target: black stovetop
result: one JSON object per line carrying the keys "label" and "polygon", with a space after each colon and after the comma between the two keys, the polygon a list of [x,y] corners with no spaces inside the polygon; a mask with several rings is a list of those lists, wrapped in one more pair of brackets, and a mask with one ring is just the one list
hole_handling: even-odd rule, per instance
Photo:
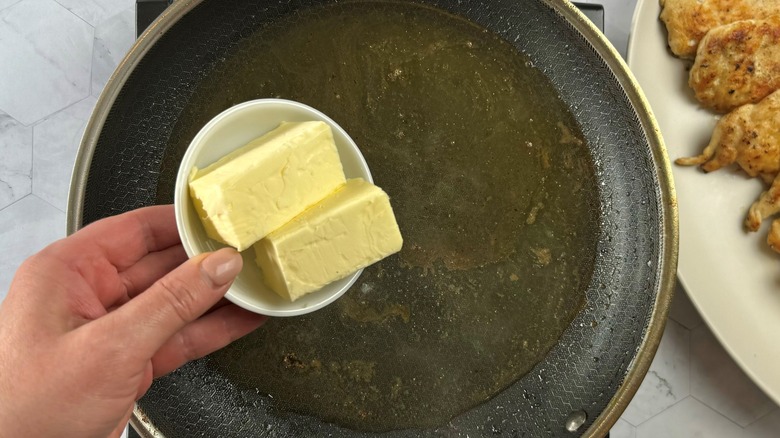
{"label": "black stovetop", "polygon": [[[136,0],[137,5],[136,10],[136,33],[137,37],[160,15],[165,8],[171,4],[174,0]],[[603,33],[605,25],[605,19],[604,8],[602,5],[590,3],[578,3],[574,3]]]}

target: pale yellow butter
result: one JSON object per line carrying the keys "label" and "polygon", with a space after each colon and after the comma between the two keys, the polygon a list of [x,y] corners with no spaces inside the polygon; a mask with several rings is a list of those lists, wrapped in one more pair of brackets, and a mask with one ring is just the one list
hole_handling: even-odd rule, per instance
{"label": "pale yellow butter", "polygon": [[356,271],[399,251],[402,246],[402,238],[387,195],[383,190],[362,179],[349,179],[345,185],[282,227],[274,231],[254,245],[258,264],[262,270],[266,284],[279,295],[292,301],[327,284],[350,275]]}
{"label": "pale yellow butter", "polygon": [[345,183],[345,177],[330,127],[325,122],[284,122],[276,129],[229,154],[206,168],[192,171],[189,184],[191,198],[207,232],[208,236],[243,251],[272,231],[283,225],[307,208],[318,202]]}

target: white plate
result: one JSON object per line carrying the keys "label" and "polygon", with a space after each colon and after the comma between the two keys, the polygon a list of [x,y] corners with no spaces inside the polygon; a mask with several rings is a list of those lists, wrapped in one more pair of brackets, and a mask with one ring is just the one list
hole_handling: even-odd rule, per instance
{"label": "white plate", "polygon": [[[673,175],[678,196],[680,239],[678,277],[696,307],[724,347],[749,376],[776,402],[780,402],[780,257],[769,250],[765,242],[769,221],[756,233],[747,233],[743,227],[743,220],[750,205],[762,191],[762,184],[757,180],[751,180],[733,167],[706,175],[695,167],[682,167],[673,164]],[[665,25],[658,19],[660,8],[658,0],[639,0],[635,14],[628,49],[628,63],[645,93],[658,122],[671,159],[698,154],[708,142],[718,116],[713,112],[700,108],[687,84],[687,62],[674,57],[667,48]]]}

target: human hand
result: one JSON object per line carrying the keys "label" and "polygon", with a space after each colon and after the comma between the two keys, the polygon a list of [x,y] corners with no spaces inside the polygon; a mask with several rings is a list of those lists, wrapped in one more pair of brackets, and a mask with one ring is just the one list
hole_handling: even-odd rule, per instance
{"label": "human hand", "polygon": [[215,351],[260,326],[266,318],[244,310],[221,299],[242,266],[241,256],[233,249],[224,249],[188,260],[180,244],[172,206],[157,206],[138,210],[96,222],[66,238],[54,243],[25,261],[16,273],[6,298],[0,307],[0,435],[19,437],[77,436],[82,437],[119,436],[132,412],[134,402],[148,390],[154,377],[162,376],[187,362]]}

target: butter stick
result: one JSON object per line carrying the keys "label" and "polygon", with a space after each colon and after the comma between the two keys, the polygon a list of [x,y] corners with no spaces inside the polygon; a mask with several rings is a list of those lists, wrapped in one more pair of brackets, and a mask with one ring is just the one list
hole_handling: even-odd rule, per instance
{"label": "butter stick", "polygon": [[275,229],[283,225],[312,205],[318,202],[345,183],[345,177],[330,127],[325,122],[304,122],[296,123],[284,122],[276,129],[238,149],[202,170],[193,169],[190,177],[189,186],[191,198],[209,237],[234,247],[239,251],[243,251]]}
{"label": "butter stick", "polygon": [[266,284],[282,297],[293,301],[330,283],[345,277],[400,250],[402,246],[402,238],[387,195],[383,190],[362,179],[349,179],[345,185],[282,227],[274,231],[254,245],[257,263],[261,267]]}

